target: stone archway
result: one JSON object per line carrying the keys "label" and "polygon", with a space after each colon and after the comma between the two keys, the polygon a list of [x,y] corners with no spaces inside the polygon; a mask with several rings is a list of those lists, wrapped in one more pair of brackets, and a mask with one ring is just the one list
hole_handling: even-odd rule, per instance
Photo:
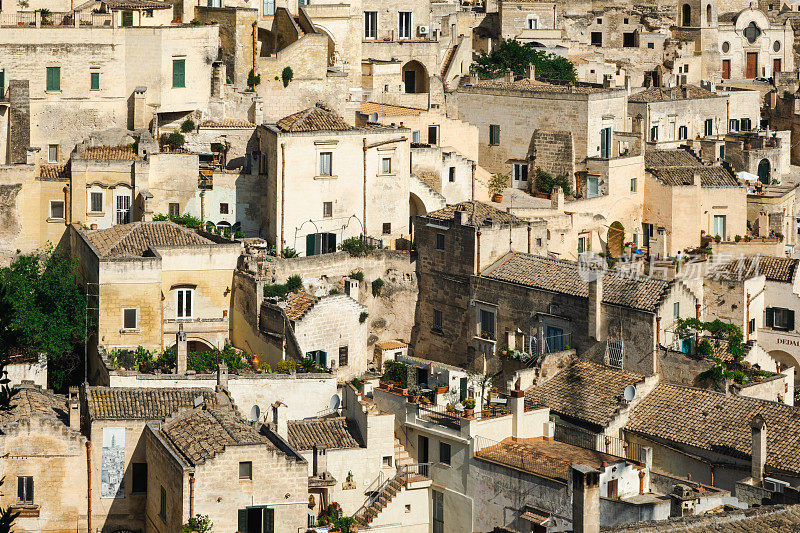
{"label": "stone archway", "polygon": [[607,253],[612,257],[617,258],[621,256],[623,251],[625,233],[624,226],[619,221],[615,221],[609,226],[607,234]]}
{"label": "stone archway", "polygon": [[785,368],[791,367],[795,367],[795,385],[800,384],[800,357],[782,350],[773,350],[768,352],[770,357]]}
{"label": "stone archway", "polygon": [[423,64],[416,60],[412,60],[402,66],[402,80],[405,94],[413,94],[426,93],[429,91],[428,86],[428,75],[427,70]]}
{"label": "stone archway", "polygon": [[760,161],[758,165],[757,174],[760,180],[763,184],[768,185],[771,183],[771,165],[769,160],[765,158]]}
{"label": "stone archway", "polygon": [[691,6],[686,2],[682,7],[682,26],[687,27],[691,26]]}

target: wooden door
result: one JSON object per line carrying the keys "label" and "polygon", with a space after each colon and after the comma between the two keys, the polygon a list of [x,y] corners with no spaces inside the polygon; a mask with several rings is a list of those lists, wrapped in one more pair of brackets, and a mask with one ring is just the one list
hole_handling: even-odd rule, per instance
{"label": "wooden door", "polygon": [[722,78],[725,79],[730,79],[730,69],[731,63],[729,59],[726,59],[722,61]]}
{"label": "wooden door", "polygon": [[748,52],[746,55],[746,79],[752,79],[758,76],[758,52]]}
{"label": "wooden door", "polygon": [[779,58],[774,58],[773,61],[773,69],[772,76],[775,77],[781,70],[781,59]]}
{"label": "wooden door", "polygon": [[618,499],[618,479],[608,480],[607,487],[607,497],[610,499]]}

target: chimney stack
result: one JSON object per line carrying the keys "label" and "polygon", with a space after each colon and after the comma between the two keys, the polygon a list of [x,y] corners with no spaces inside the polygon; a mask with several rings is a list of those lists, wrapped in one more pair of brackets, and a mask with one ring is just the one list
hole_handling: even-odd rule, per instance
{"label": "chimney stack", "polygon": [[539,435],[527,435],[525,431],[524,417],[525,415],[525,396],[524,392],[521,388],[521,378],[517,378],[514,390],[511,391],[510,396],[508,400],[510,409],[512,414],[512,437],[517,438],[522,438],[535,437]]}
{"label": "chimney stack", "polygon": [[513,83],[514,81],[514,75],[513,70],[509,69],[505,71],[504,77],[504,81],[507,83]]}
{"label": "chimney stack", "polygon": [[217,389],[228,389],[228,367],[224,362],[219,364],[217,374]]}
{"label": "chimney stack", "polygon": [[456,226],[461,226],[463,223],[463,218],[464,212],[458,209],[453,212],[453,225]]}
{"label": "chimney stack", "polygon": [[564,197],[564,192],[560,186],[557,186],[552,189],[551,196],[551,209],[559,211],[563,211],[565,202]]}
{"label": "chimney stack", "polygon": [[587,466],[578,464],[571,467],[572,490],[572,529],[574,533],[599,533],[599,508],[600,494],[599,477],[600,471]]}
{"label": "chimney stack", "polygon": [[602,326],[602,308],[603,290],[602,271],[591,272],[591,277],[588,283],[588,304],[589,302],[588,317],[589,329],[588,333],[590,337],[598,341],[603,341]]}
{"label": "chimney stack", "polygon": [[277,434],[287,440],[288,438],[287,406],[282,402],[278,401],[272,405],[272,422],[274,429]]}
{"label": "chimney stack", "polygon": [[536,77],[535,67],[532,63],[528,65],[527,70],[527,76],[528,80],[533,81],[535,81]]}
{"label": "chimney stack", "polygon": [[313,476],[323,476],[327,471],[327,461],[326,448],[317,444],[314,444],[313,449]]}
{"label": "chimney stack", "polygon": [[76,430],[80,430],[80,410],[78,392],[77,387],[69,387],[69,428]]}
{"label": "chimney stack", "polygon": [[184,333],[183,323],[179,323],[179,332],[176,335],[176,352],[177,366],[176,370],[177,374],[185,374],[187,370],[188,344],[185,332]]}
{"label": "chimney stack", "polygon": [[758,413],[752,420],[750,424],[752,432],[751,472],[751,476],[755,485],[759,486],[763,483],[764,471],[767,453],[767,437],[766,424],[764,418]]}
{"label": "chimney stack", "polygon": [[134,130],[141,130],[147,128],[146,105],[146,96],[147,86],[138,86],[134,89],[133,108],[133,119],[132,121]]}

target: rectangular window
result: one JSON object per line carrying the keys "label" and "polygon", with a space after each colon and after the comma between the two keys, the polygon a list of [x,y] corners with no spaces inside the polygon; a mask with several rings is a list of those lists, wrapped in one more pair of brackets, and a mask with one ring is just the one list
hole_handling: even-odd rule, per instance
{"label": "rectangular window", "polygon": [[319,157],[319,176],[332,176],[332,160],[333,152],[320,152]]}
{"label": "rectangular window", "polygon": [[714,231],[713,236],[720,236],[723,240],[725,239],[726,223],[726,219],[725,215],[714,215],[713,219]]}
{"label": "rectangular window", "polygon": [[193,289],[176,289],[176,318],[181,318],[188,319],[192,318]]}
{"label": "rectangular window", "polygon": [[626,32],[624,33],[623,34],[623,47],[635,47],[635,32]]}
{"label": "rectangular window", "polygon": [[674,302],[673,305],[673,318],[676,319],[680,318],[680,302]]}
{"label": "rectangular window", "polygon": [[611,136],[612,134],[611,127],[601,128],[600,135],[600,139],[601,143],[600,148],[600,157],[606,159],[610,158],[612,154]]}
{"label": "rectangular window", "polygon": [[538,20],[539,19],[534,16],[529,16],[527,19],[527,25],[529,30],[534,30],[538,29]]}
{"label": "rectangular window", "polygon": [[275,14],[275,0],[263,0],[262,6],[263,16],[271,16]]}
{"label": "rectangular window", "polygon": [[599,196],[599,181],[598,177],[589,176],[587,179],[587,198],[593,198]]}
{"label": "rectangular window", "polygon": [[438,145],[438,140],[439,126],[437,125],[429,125],[428,128],[428,144],[433,145]]}
{"label": "rectangular window", "polygon": [[729,131],[734,132],[739,131],[739,120],[737,119],[730,119],[729,122]]}
{"label": "rectangular window", "polygon": [[103,212],[103,192],[90,192],[90,210],[93,212]]}
{"label": "rectangular window", "polygon": [[741,118],[740,121],[740,130],[743,131],[750,131],[751,129],[751,122],[750,118]]}
{"label": "rectangular window", "polygon": [[527,186],[528,176],[528,163],[513,163],[513,179],[514,185],[518,188],[523,188],[523,186]]}
{"label": "rectangular window", "polygon": [[323,218],[331,218],[332,216],[332,202],[323,202]]}
{"label": "rectangular window", "polygon": [[147,463],[132,463],[132,493],[147,493]]}
{"label": "rectangular window", "polygon": [[383,456],[382,459],[382,466],[387,467],[391,467],[392,465],[392,457],[393,456],[389,455],[387,456]]}
{"label": "rectangular window", "polygon": [[5,71],[1,69],[0,70],[0,101],[4,101],[5,99]]}
{"label": "rectangular window", "polygon": [[349,350],[348,346],[340,346],[338,354],[338,363],[340,367],[348,366],[349,362]]}
{"label": "rectangular window", "polygon": [[652,142],[657,142],[658,140],[658,126],[652,126],[650,132],[650,138]]}
{"label": "rectangular window", "polygon": [[172,84],[172,88],[185,88],[185,59],[173,59]]}
{"label": "rectangular window", "polygon": [[95,71],[91,71],[93,72],[90,72],[90,90],[95,90],[95,91],[100,89],[100,73]]}
{"label": "rectangular window", "polygon": [[61,91],[60,82],[60,67],[46,67],[46,91]]}
{"label": "rectangular window", "polygon": [[724,160],[725,158],[725,145],[720,145],[719,148],[719,158],[720,160]]}
{"label": "rectangular window", "polygon": [[229,214],[229,204],[227,203],[220,203],[219,206],[219,210],[220,214]]}
{"label": "rectangular window", "polygon": [[648,44],[647,42],[647,48],[650,49],[654,49],[654,44],[653,42],[649,42]]}
{"label": "rectangular window", "polygon": [[383,223],[382,226],[382,232],[384,235],[388,235],[391,234],[391,223]]}
{"label": "rectangular window", "polygon": [[126,224],[131,222],[131,195],[121,195],[116,197],[116,224]]}
{"label": "rectangular window", "polygon": [[456,168],[457,167],[451,166],[449,169],[448,181],[451,183],[455,182]]}
{"label": "rectangular window", "polygon": [[17,476],[17,502],[27,504],[34,504],[34,482],[32,476]]}
{"label": "rectangular window", "polygon": [[238,476],[240,480],[252,480],[252,461],[246,461],[244,462],[239,462],[239,474]]}
{"label": "rectangular window", "polygon": [[484,309],[480,309],[479,314],[480,326],[480,336],[483,338],[493,340],[495,339],[495,313],[492,311]]}
{"label": "rectangular window", "polygon": [[441,233],[437,233],[435,237],[435,249],[440,251],[444,251],[445,249],[445,235]]}
{"label": "rectangular window", "polygon": [[138,310],[135,308],[125,308],[122,310],[123,318],[123,330],[134,330],[138,329]]}
{"label": "rectangular window", "polygon": [[637,192],[637,178],[632,178],[630,181],[630,192],[635,193]]}
{"label": "rectangular window", "polygon": [[420,132],[418,131],[413,131],[412,134],[412,144],[418,144],[419,142],[419,138]]}
{"label": "rectangular window", "polygon": [[391,163],[392,161],[390,157],[383,157],[381,163],[381,170],[383,174],[390,174],[392,169],[391,168]]}
{"label": "rectangular window", "polygon": [[440,442],[439,447],[439,460],[442,464],[449,465],[451,464],[451,445],[447,443]]}
{"label": "rectangular window", "polygon": [[49,219],[61,220],[65,219],[65,202],[62,200],[50,200]]}
{"label": "rectangular window", "polygon": [[166,522],[167,505],[166,498],[166,493],[165,489],[162,484],[160,488],[160,497],[159,516],[162,520],[162,521]]}
{"label": "rectangular window", "polygon": [[713,135],[713,119],[706,119],[704,123],[704,134],[707,136]]}
{"label": "rectangular window", "polygon": [[591,45],[601,47],[602,45],[602,32],[591,32]]}
{"label": "rectangular window", "polygon": [[434,309],[433,312],[433,319],[432,330],[438,332],[442,332],[442,311]]}
{"label": "rectangular window", "polygon": [[500,125],[493,124],[489,126],[489,145],[500,145]]}
{"label": "rectangular window", "polygon": [[180,208],[179,203],[169,203],[168,208],[168,212],[170,216],[179,216],[180,214]]}
{"label": "rectangular window", "polygon": [[678,129],[678,140],[683,140],[687,139],[688,133],[688,128],[685,126],[680,126]]}
{"label": "rectangular window", "polygon": [[411,27],[412,13],[409,11],[402,11],[398,13],[399,17],[399,21],[398,36],[401,39],[411,39]]}
{"label": "rectangular window", "polygon": [[583,236],[579,237],[578,238],[578,254],[582,254],[586,252],[587,250],[587,237]]}
{"label": "rectangular window", "polygon": [[786,308],[766,308],[766,326],[777,330],[788,331],[794,331],[794,311]]}
{"label": "rectangular window", "polygon": [[377,11],[364,11],[364,39],[376,39],[377,35]]}
{"label": "rectangular window", "polygon": [[751,334],[755,332],[756,326],[756,322],[755,318],[751,318],[749,321],[748,326],[748,332]]}
{"label": "rectangular window", "polygon": [[445,529],[444,517],[443,492],[437,491],[432,491],[433,503],[433,524],[432,533],[444,533]]}
{"label": "rectangular window", "polygon": [[59,155],[59,144],[49,144],[48,147],[48,163],[57,163]]}

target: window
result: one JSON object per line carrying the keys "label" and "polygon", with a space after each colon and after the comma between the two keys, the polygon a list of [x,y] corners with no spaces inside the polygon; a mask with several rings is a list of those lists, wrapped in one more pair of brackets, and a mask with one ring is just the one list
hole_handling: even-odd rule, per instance
{"label": "window", "polygon": [[434,309],[433,312],[433,319],[432,330],[436,332],[442,332],[442,311]]}
{"label": "window", "polygon": [[333,152],[320,152],[319,157],[319,176],[332,176],[332,160]]}
{"label": "window", "polygon": [[713,135],[713,119],[706,119],[704,123],[704,134],[707,136]]}
{"label": "window", "polygon": [[90,210],[93,212],[103,212],[103,192],[90,192]]}
{"label": "window", "polygon": [[629,20],[628,18],[624,18],[623,21],[624,24],[629,24]]}
{"label": "window", "polygon": [[600,157],[606,159],[610,158],[612,155],[612,150],[611,135],[612,137],[611,127],[605,127],[600,130]]}
{"label": "window", "polygon": [[169,203],[168,207],[168,211],[170,216],[179,216],[180,214],[180,208],[179,203]]}
{"label": "window", "polygon": [[323,202],[323,218],[331,218],[332,216],[332,202]]}
{"label": "window", "polygon": [[364,11],[364,39],[375,39],[377,36],[377,11]]}
{"label": "window", "polygon": [[275,14],[275,0],[263,0],[262,5],[262,11],[264,16],[271,16]]}
{"label": "window", "polygon": [[122,322],[123,320],[122,329],[125,330],[134,330],[138,329],[138,308],[123,308],[122,313]]}
{"label": "window", "polygon": [[635,41],[635,33],[633,32],[627,32],[623,33],[623,47],[634,47],[636,46]]}
{"label": "window", "polygon": [[445,530],[444,525],[444,515],[443,492],[436,491],[432,491],[433,501],[433,533],[444,533]]}
{"label": "window", "polygon": [[793,310],[774,307],[766,309],[766,326],[778,330],[789,331],[793,331],[794,329],[795,314]]}
{"label": "window", "polygon": [[751,122],[750,118],[741,118],[740,121],[740,127],[741,131],[750,131],[751,129]]}
{"label": "window", "polygon": [[252,480],[252,462],[250,461],[238,462],[239,468],[239,472],[238,476],[240,480]]}
{"label": "window", "polygon": [[440,463],[447,465],[451,465],[451,445],[447,443],[440,442],[439,447],[439,459]]}
{"label": "window", "polygon": [[591,45],[601,47],[602,45],[602,32],[591,32]]}
{"label": "window", "polygon": [[95,90],[95,91],[100,89],[100,73],[97,71],[94,71],[90,72],[90,90]]}
{"label": "window", "polygon": [[542,245],[542,239],[540,238],[536,238],[536,245],[537,247],[541,247]]}
{"label": "window", "polygon": [[46,91],[61,91],[60,82],[60,67],[46,67]]}
{"label": "window", "polygon": [[185,88],[185,59],[173,59],[172,84],[172,88]]}
{"label": "window", "polygon": [[729,122],[729,131],[734,132],[738,131],[739,129],[739,120],[737,119],[730,119]]}
{"label": "window", "polygon": [[387,467],[391,467],[392,465],[392,456],[390,455],[388,456],[383,456],[382,459],[382,466]]}
{"label": "window", "polygon": [[5,99],[5,71],[2,69],[0,69],[0,101],[6,100]]}
{"label": "window", "polygon": [[649,42],[648,44],[647,42],[647,48],[650,49],[654,49],[654,44],[653,42]]}
{"label": "window", "polygon": [[724,160],[725,158],[725,146],[724,144],[719,146],[719,158],[720,160]]}
{"label": "window", "polygon": [[[152,9],[148,9],[144,11],[144,17],[147,18],[152,18],[154,15],[154,10]],[[220,7],[222,6],[217,6]]]}
{"label": "window", "polygon": [[600,25],[602,24],[602,18],[597,18],[596,21],[597,24]]}
{"label": "window", "polygon": [[61,220],[65,219],[65,202],[62,200],[50,200],[49,219]]}
{"label": "window", "polygon": [[516,182],[516,185],[521,185],[523,181],[527,185],[528,177],[528,163],[513,163],[513,181]]}
{"label": "window", "polygon": [[587,179],[587,193],[586,191],[587,198],[593,198],[599,196],[599,181],[598,177],[589,176]]}
{"label": "window", "polygon": [[349,350],[348,346],[340,346],[338,353],[338,363],[340,367],[348,366],[349,360]]}
{"label": "window", "polygon": [[493,340],[495,339],[495,312],[481,308],[479,312],[480,328],[480,336],[483,338]]}
{"label": "window", "polygon": [[724,241],[726,233],[725,234],[726,226],[726,215],[714,215],[713,220],[713,235],[720,236]]}
{"label": "window", "polygon": [[49,144],[48,147],[48,163],[58,163],[59,146],[58,144]]}
{"label": "window", "polygon": [[674,302],[673,305],[673,318],[676,319],[680,318],[680,302]]}
{"label": "window", "polygon": [[229,214],[229,204],[227,203],[220,203],[219,206],[219,210],[220,214]]}
{"label": "window", "polygon": [[275,533],[274,509],[264,506],[249,506],[245,508],[237,510],[238,520],[237,532],[241,533]]}
{"label": "window", "polygon": [[33,504],[34,500],[34,482],[32,476],[17,476],[17,502],[25,504]]}
{"label": "window", "polygon": [[162,519],[162,521],[166,522],[166,509],[167,505],[166,498],[166,493],[165,489],[162,484],[160,488],[160,501],[159,512],[158,516]]}
{"label": "window", "polygon": [[131,222],[131,195],[121,195],[116,197],[116,224],[126,224]]}
{"label": "window", "polygon": [[445,235],[442,233],[437,233],[435,237],[435,249],[440,251],[444,251],[445,249]]}
{"label": "window", "polygon": [[412,143],[414,144],[418,144],[419,142],[419,131],[413,131],[412,134]]}
{"label": "window", "polygon": [[193,289],[176,289],[176,318],[185,318],[187,319],[192,318],[192,311]]}
{"label": "window", "polygon": [[402,11],[398,13],[399,17],[399,21],[398,34],[399,39],[409,39],[411,36],[411,12],[407,11]]}
{"label": "window", "polygon": [[391,233],[391,223],[383,223],[382,226],[382,234],[385,235],[390,235]]}
{"label": "window", "polygon": [[657,142],[658,140],[658,126],[652,126],[650,132],[650,137],[652,142]]}
{"label": "window", "polygon": [[390,157],[384,157],[381,161],[381,170],[383,174],[390,174],[392,169],[392,164],[391,166],[392,161]]}
{"label": "window", "polygon": [[532,30],[538,29],[538,17],[534,15],[528,15],[527,20],[527,29]]}
{"label": "window", "polygon": [[755,332],[756,326],[756,322],[755,318],[751,318],[749,321],[748,326],[748,333],[752,334],[753,333]]}
{"label": "window", "polygon": [[781,48],[781,44],[780,41],[775,40],[773,44],[773,51],[775,52],[779,52]]}
{"label": "window", "polygon": [[489,145],[500,145],[500,126],[493,124],[489,126]]}
{"label": "window", "polygon": [[583,236],[579,236],[581,237],[578,237],[578,254],[582,254],[586,252],[588,248],[587,247],[587,237]]}
{"label": "window", "polygon": [[124,27],[132,27],[133,25],[133,12],[131,11],[123,11],[121,17],[121,26]]}
{"label": "window", "polygon": [[726,54],[730,51],[730,43],[726,41],[722,43],[721,48],[722,52]]}
{"label": "window", "polygon": [[685,126],[680,126],[678,129],[678,138],[679,140],[683,140],[687,139],[688,133],[688,128]]}
{"label": "window", "polygon": [[147,493],[147,463],[132,463],[132,487],[131,489],[132,493]]}
{"label": "window", "polygon": [[630,181],[630,192],[635,193],[637,192],[637,178],[632,178]]}
{"label": "window", "polygon": [[428,128],[428,144],[433,145],[438,145],[438,140],[439,126],[437,125],[429,125]]}

